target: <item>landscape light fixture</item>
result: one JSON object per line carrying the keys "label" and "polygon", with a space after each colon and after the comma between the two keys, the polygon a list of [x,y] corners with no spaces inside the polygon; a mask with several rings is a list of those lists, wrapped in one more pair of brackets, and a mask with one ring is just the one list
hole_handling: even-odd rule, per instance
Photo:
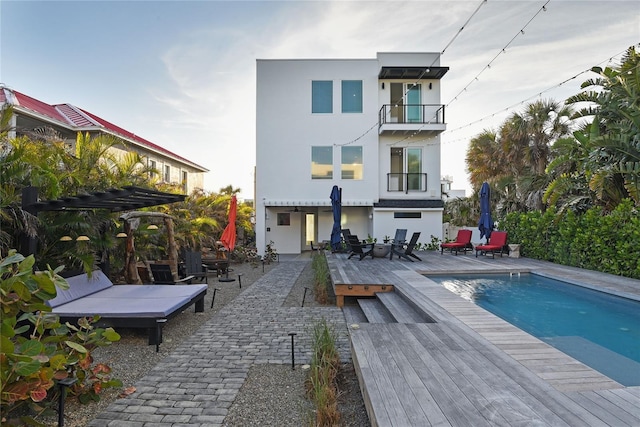
{"label": "landscape light fixture", "polygon": [[121,232],[117,234],[116,237],[119,238],[126,238],[127,236],[127,234],[123,232]]}
{"label": "landscape light fixture", "polygon": [[152,224],[147,227],[147,230],[157,230],[158,228],[158,226],[154,224]]}
{"label": "landscape light fixture", "polygon": [[89,237],[85,235],[81,235],[76,238],[76,241],[89,241],[90,239]]}
{"label": "landscape light fixture", "polygon": [[71,241],[73,240],[71,236],[65,235],[66,236],[62,236],[59,240],[60,241]]}

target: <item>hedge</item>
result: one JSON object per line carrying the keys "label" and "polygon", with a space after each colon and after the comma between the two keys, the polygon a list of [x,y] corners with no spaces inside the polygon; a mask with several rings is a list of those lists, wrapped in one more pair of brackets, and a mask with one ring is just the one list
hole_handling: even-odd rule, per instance
{"label": "hedge", "polygon": [[509,242],[521,244],[520,254],[527,257],[633,278],[640,279],[640,215],[630,200],[625,200],[609,214],[604,215],[601,208],[592,208],[582,215],[577,215],[571,212],[560,215],[552,208],[544,212],[510,213],[500,223],[500,228],[509,233]]}

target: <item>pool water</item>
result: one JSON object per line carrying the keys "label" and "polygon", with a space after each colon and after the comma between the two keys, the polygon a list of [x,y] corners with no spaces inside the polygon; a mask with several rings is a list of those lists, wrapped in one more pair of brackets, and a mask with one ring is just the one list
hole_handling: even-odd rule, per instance
{"label": "pool water", "polygon": [[485,275],[475,275],[427,276],[432,280],[525,331],[531,334],[620,383],[626,386],[640,386],[640,302],[624,298],[532,274],[511,275],[507,274],[489,274]]}

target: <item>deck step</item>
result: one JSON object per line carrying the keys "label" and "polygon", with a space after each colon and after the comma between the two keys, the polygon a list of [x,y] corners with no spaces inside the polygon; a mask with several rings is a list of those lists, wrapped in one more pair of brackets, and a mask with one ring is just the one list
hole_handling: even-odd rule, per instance
{"label": "deck step", "polygon": [[394,292],[387,293],[378,293],[377,297],[380,301],[394,318],[397,323],[431,323],[435,322],[432,318],[408,302],[400,295]]}
{"label": "deck step", "polygon": [[359,306],[365,315],[369,323],[395,323],[395,319],[393,317],[380,301],[376,298],[359,298],[357,301]]}
{"label": "deck step", "polygon": [[355,324],[364,323],[368,322],[367,318],[361,308],[357,305],[345,305],[342,309],[344,314],[347,325]]}

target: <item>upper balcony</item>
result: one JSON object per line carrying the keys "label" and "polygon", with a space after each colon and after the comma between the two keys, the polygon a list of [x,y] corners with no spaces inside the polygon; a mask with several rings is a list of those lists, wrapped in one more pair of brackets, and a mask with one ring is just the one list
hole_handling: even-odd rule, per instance
{"label": "upper balcony", "polygon": [[388,133],[392,134],[400,132],[404,134],[413,133],[418,133],[424,136],[436,136],[446,130],[445,117],[445,106],[441,104],[384,104],[379,111],[379,134]]}

